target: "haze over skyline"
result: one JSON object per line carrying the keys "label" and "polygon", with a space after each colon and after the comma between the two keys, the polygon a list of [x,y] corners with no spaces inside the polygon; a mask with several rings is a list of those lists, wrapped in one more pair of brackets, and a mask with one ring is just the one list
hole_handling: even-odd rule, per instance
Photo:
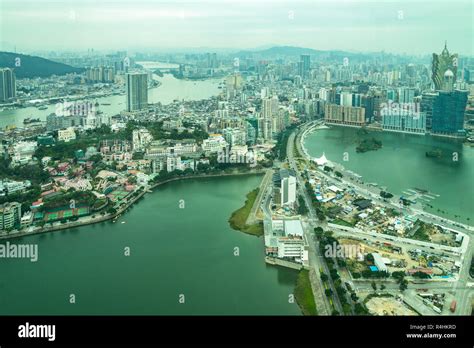
{"label": "haze over skyline", "polygon": [[159,1],[144,0],[132,1],[128,0],[72,1],[50,0],[0,0],[0,50],[23,52],[58,50],[85,50],[91,48],[98,50],[144,50],[155,51],[185,48],[250,49],[263,46],[286,45],[312,48],[322,50],[343,50],[359,52],[387,51],[392,53],[427,54],[441,51],[446,39],[450,51],[473,56],[473,3],[469,0],[439,1],[417,0],[376,1],[372,0],[301,0],[297,1],[279,0],[239,0]]}

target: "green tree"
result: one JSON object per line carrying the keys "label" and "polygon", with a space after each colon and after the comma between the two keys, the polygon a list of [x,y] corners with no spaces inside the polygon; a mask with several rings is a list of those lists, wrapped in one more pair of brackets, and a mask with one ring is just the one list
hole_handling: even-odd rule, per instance
{"label": "green tree", "polygon": [[423,279],[428,279],[432,277],[428,274],[424,272],[419,271],[412,274],[413,277]]}
{"label": "green tree", "polygon": [[304,198],[302,196],[298,196],[298,214],[303,215],[307,214],[308,210],[307,206],[306,205]]}
{"label": "green tree", "polygon": [[369,313],[366,307],[360,303],[356,303],[354,307],[354,311],[356,315],[369,315]]}
{"label": "green tree", "polygon": [[332,269],[331,271],[330,269],[330,275],[333,280],[336,280],[340,278],[336,269]]}
{"label": "green tree", "polygon": [[402,291],[402,292],[407,289],[408,285],[408,281],[404,279],[403,278],[400,282],[400,286],[399,287],[400,291]]}
{"label": "green tree", "polygon": [[401,271],[396,271],[391,274],[393,278],[398,280],[399,281],[405,277],[405,272]]}

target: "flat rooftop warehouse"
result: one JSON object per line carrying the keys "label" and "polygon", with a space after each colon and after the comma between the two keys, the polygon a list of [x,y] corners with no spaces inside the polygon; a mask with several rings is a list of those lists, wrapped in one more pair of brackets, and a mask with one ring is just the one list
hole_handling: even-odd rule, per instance
{"label": "flat rooftop warehouse", "polygon": [[285,235],[288,235],[303,236],[303,229],[300,220],[285,220],[284,225],[285,223]]}

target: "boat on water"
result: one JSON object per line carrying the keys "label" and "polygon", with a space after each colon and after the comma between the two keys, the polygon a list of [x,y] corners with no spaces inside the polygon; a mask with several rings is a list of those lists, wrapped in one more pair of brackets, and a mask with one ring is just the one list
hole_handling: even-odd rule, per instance
{"label": "boat on water", "polygon": [[425,156],[431,158],[441,158],[443,155],[443,153],[441,149],[435,149],[433,150],[432,150],[425,152]]}
{"label": "boat on water", "polygon": [[44,106],[40,106],[39,105],[38,110],[46,110],[47,108],[47,106],[46,106],[42,105]]}
{"label": "boat on water", "polygon": [[111,103],[101,103],[101,105],[111,105]]}
{"label": "boat on water", "polygon": [[42,121],[38,118],[35,119],[27,118],[23,120],[23,124],[28,124],[41,122]]}
{"label": "boat on water", "polygon": [[416,187],[414,187],[414,190],[420,193],[425,194],[429,192],[428,190]]}

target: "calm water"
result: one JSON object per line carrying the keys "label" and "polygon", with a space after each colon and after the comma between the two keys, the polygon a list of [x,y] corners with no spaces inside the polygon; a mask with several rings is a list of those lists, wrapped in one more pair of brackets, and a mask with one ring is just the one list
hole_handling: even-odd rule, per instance
{"label": "calm water", "polygon": [[[115,223],[110,222],[59,232],[27,237],[10,242],[30,244],[38,243],[39,257],[37,263],[16,259],[0,259],[0,314],[232,314],[236,315],[255,314],[300,315],[298,305],[288,303],[288,297],[293,291],[296,278],[296,271],[267,266],[264,261],[263,240],[231,229],[227,221],[231,213],[243,204],[246,193],[259,185],[261,177],[251,177],[215,178],[170,183],[157,188],[153,194],[149,194]],[[76,304],[68,304],[70,293],[76,294]],[[124,256],[124,247],[131,247],[131,256]],[[179,304],[178,298],[180,294],[185,294],[185,304]],[[240,256],[234,256],[234,247],[239,247]],[[179,208],[181,198],[185,204],[184,210]]]}
{"label": "calm water", "polygon": [[[344,127],[333,127],[330,129],[318,130],[308,135],[305,141],[305,146],[312,157],[320,157],[324,151],[328,159],[344,165],[344,167],[362,175],[365,182],[375,182],[382,186],[386,186],[391,193],[400,194],[407,189],[419,188],[426,189],[440,196],[430,202],[433,208],[427,210],[442,216],[474,225],[474,148],[452,140],[428,136],[420,136],[397,133],[381,132],[374,132],[369,135],[382,141],[383,145],[382,149],[363,153],[356,153],[357,129]],[[446,154],[444,158],[439,159],[426,157],[424,153],[435,148],[439,148]],[[344,152],[349,153],[349,161],[343,161]],[[458,161],[452,161],[454,152],[458,153]],[[466,217],[471,217],[469,222]]]}
{"label": "calm water", "polygon": [[[214,79],[194,81],[182,80],[174,78],[171,74],[166,74],[162,77],[154,75],[155,79],[161,82],[161,86],[148,90],[148,103],[155,103],[160,102],[163,104],[168,104],[173,102],[173,100],[199,100],[218,95],[221,91],[218,87],[222,79]],[[23,120],[27,118],[38,118],[45,121],[48,114],[55,112],[56,108],[56,104],[50,104],[46,110],[39,110],[35,107],[21,108],[13,110],[5,110],[0,113],[0,129],[10,125],[14,125],[18,127],[23,127]],[[126,108],[125,95],[116,95],[102,98],[96,98],[100,104],[98,110],[110,115],[114,115],[119,113]],[[112,105],[101,105],[104,103]]]}

